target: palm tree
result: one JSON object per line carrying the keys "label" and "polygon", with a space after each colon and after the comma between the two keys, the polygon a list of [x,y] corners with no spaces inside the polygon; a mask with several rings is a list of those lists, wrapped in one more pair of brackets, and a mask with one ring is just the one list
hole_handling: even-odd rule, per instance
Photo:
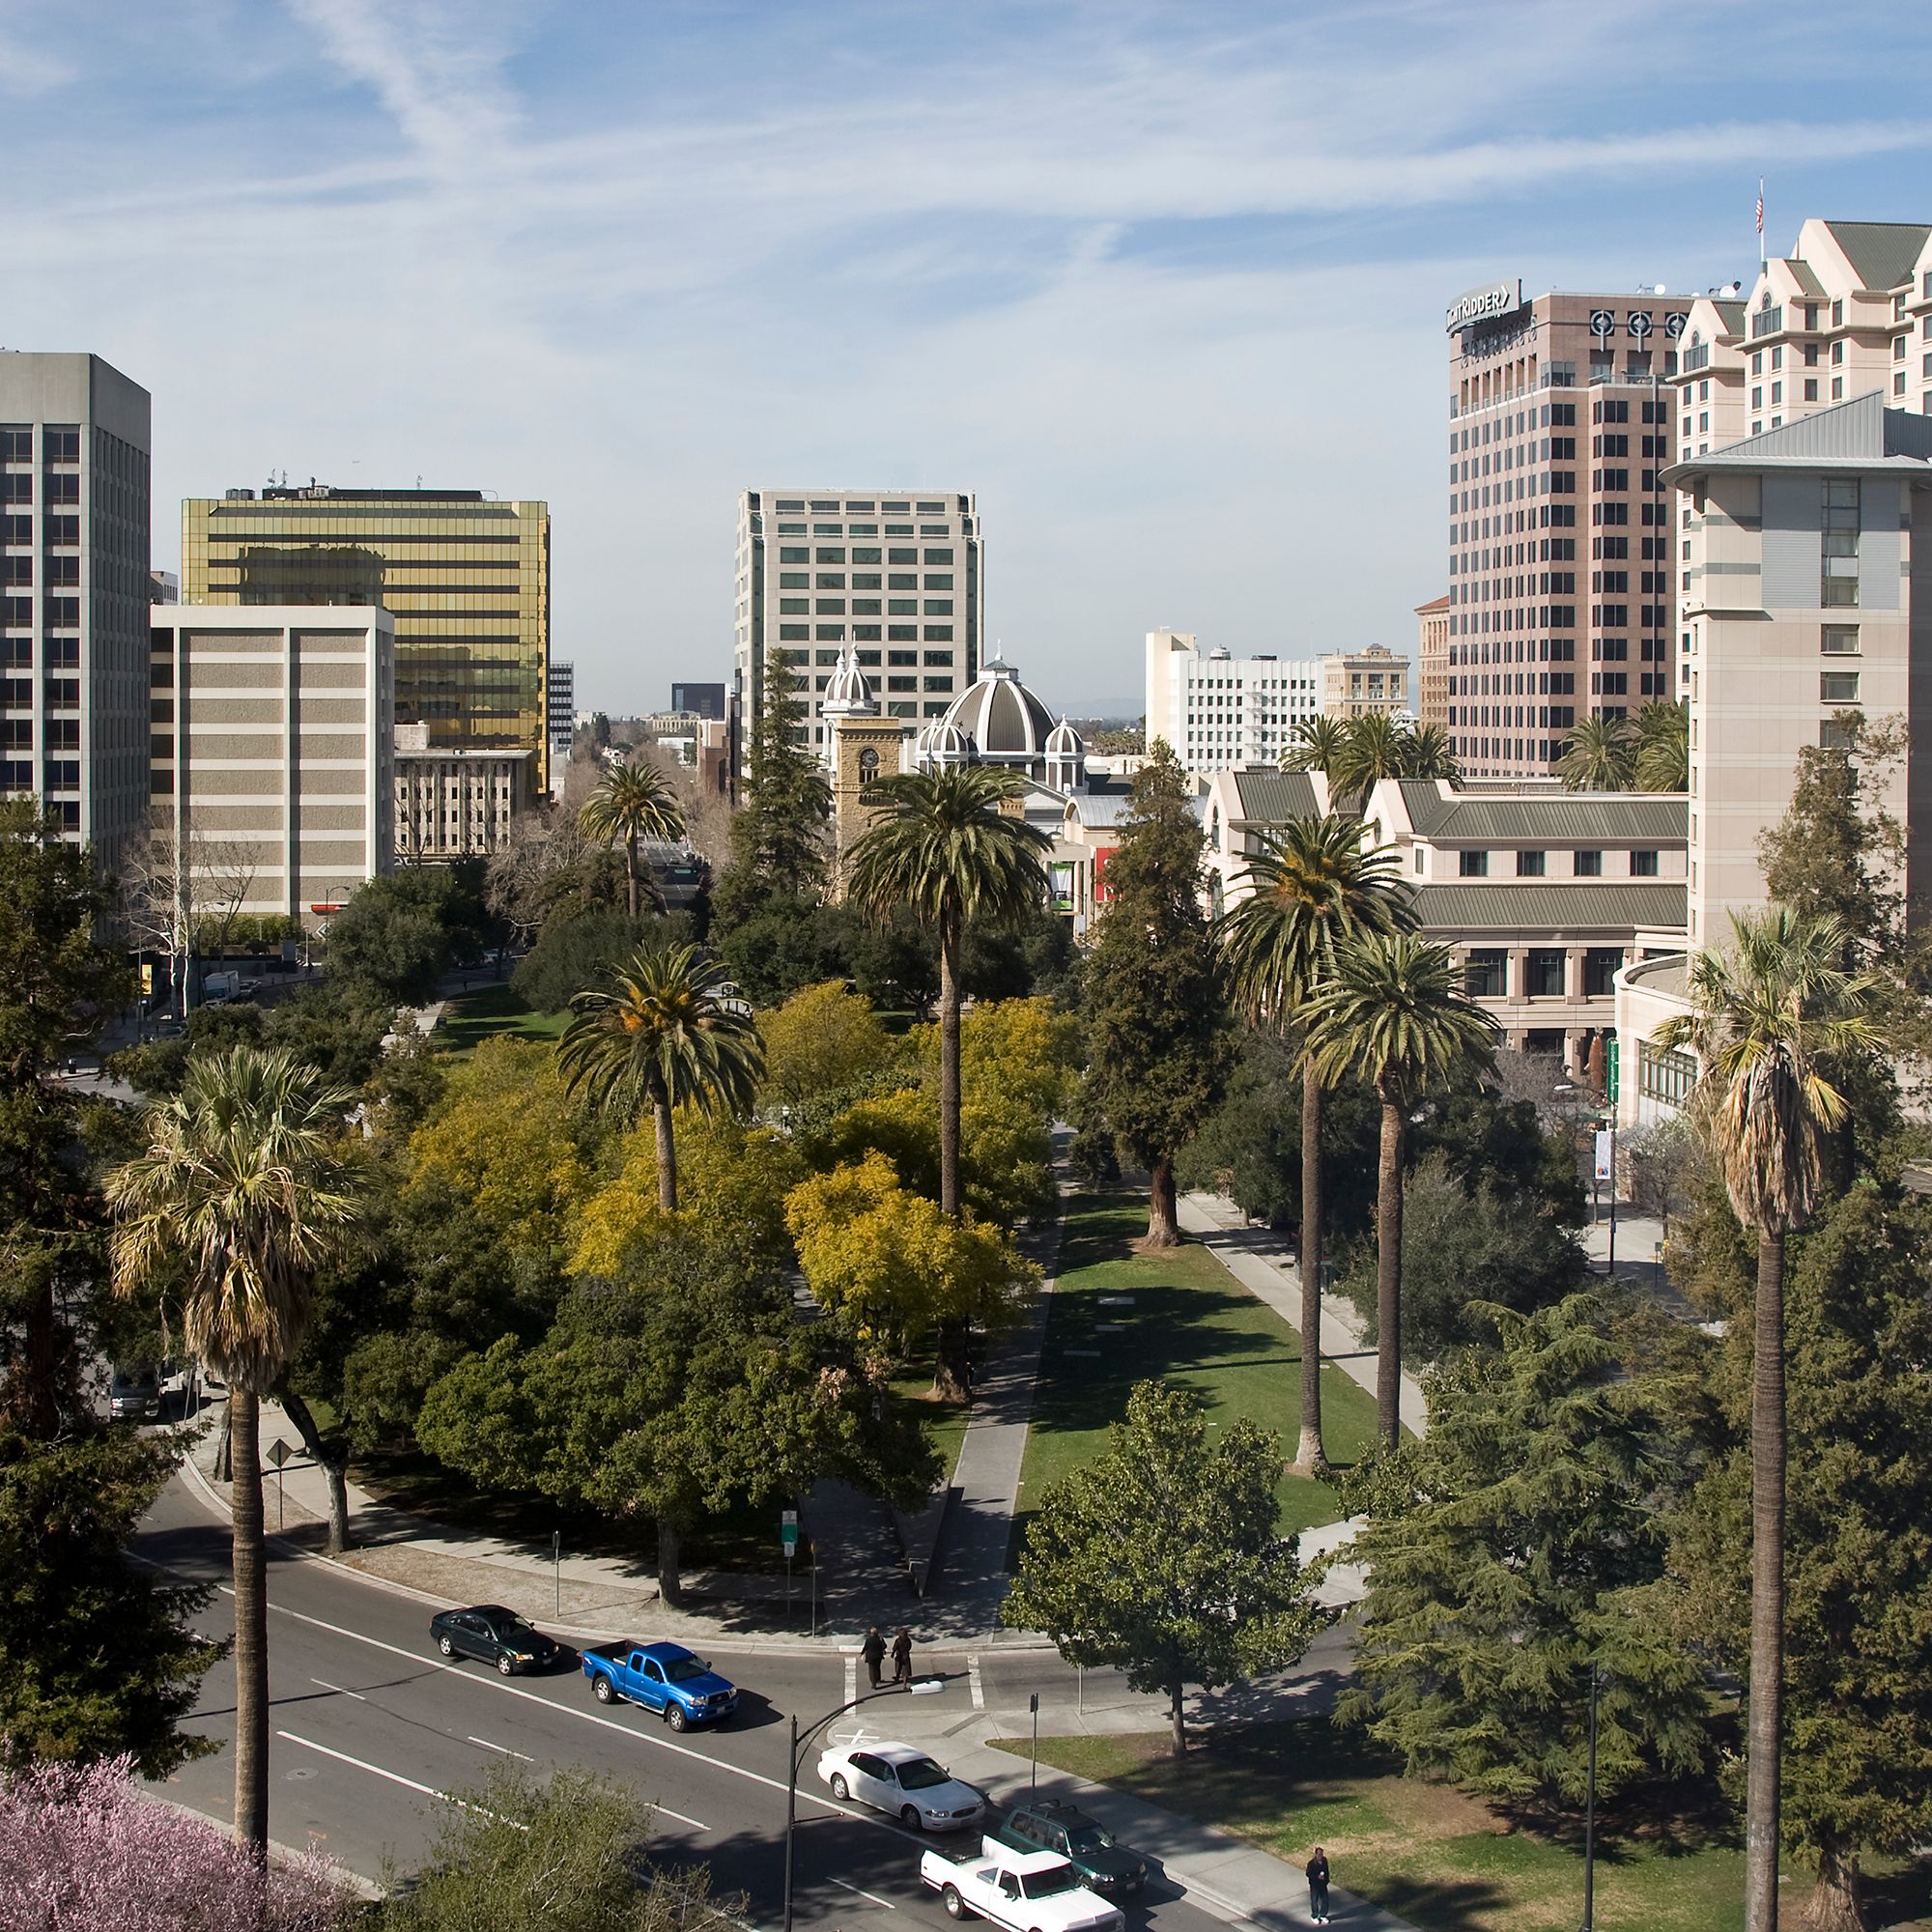
{"label": "palm tree", "polygon": [[[1332,815],[1292,819],[1277,833],[1264,834],[1242,878],[1250,893],[1221,918],[1217,934],[1236,1006],[1251,1023],[1284,1031],[1300,1026],[1309,1001],[1331,974],[1337,947],[1369,932],[1390,932],[1413,925],[1412,900],[1400,876],[1393,847],[1364,848],[1360,822]],[[1312,1058],[1302,1056],[1301,1235],[1301,1415],[1297,1463],[1310,1472],[1322,1464],[1321,1350],[1322,1238],[1321,1151],[1324,1083]]]}
{"label": "palm tree", "polygon": [[1776,904],[1733,919],[1732,951],[1695,954],[1687,982],[1691,1010],[1667,1020],[1656,1033],[1661,1045],[1694,1051],[1703,1067],[1692,1104],[1739,1221],[1757,1235],[1751,1415],[1752,1550],[1747,1812],[1747,1925],[1749,1932],[1774,1932],[1776,1921],[1784,1602],[1785,1414],[1783,1276],[1786,1236],[1806,1223],[1822,1192],[1824,1138],[1848,1118],[1848,1103],[1823,1068],[1832,1057],[1866,1052],[1878,1043],[1868,1013],[1877,985],[1873,977],[1844,970],[1849,938],[1836,919],[1807,919]]}
{"label": "palm tree", "polygon": [[1582,718],[1567,734],[1567,749],[1553,769],[1568,790],[1627,790],[1633,779],[1634,727],[1627,719],[1607,719],[1597,714]]}
{"label": "palm tree", "polygon": [[684,812],[668,777],[643,758],[608,763],[595,790],[580,810],[580,825],[586,836],[606,845],[621,840],[625,848],[629,916],[635,920],[639,916],[642,877],[639,861],[639,842],[646,838],[671,842],[683,837],[686,827]]}
{"label": "palm tree", "polygon": [[570,1092],[583,1089],[594,1106],[616,1106],[631,1115],[647,1104],[654,1124],[660,1208],[668,1213],[677,1209],[677,1174],[672,1111],[687,1104],[706,1114],[748,1110],[764,1066],[763,1048],[750,1008],[735,996],[723,965],[695,945],[663,940],[642,946],[613,974],[611,986],[582,991],[571,1000],[575,1015],[559,1042],[559,1069]]}
{"label": "palm tree", "polygon": [[1448,734],[1442,725],[1428,723],[1405,733],[1401,744],[1399,777],[1412,781],[1460,780],[1460,765],[1453,753]]}
{"label": "palm tree", "polygon": [[1358,805],[1364,802],[1378,781],[1408,775],[1404,769],[1408,734],[1387,712],[1366,712],[1348,721],[1337,758],[1328,768],[1331,795],[1338,801],[1346,799]]}
{"label": "palm tree", "polygon": [[1428,1085],[1492,1067],[1496,1023],[1466,996],[1448,950],[1409,931],[1371,932],[1337,951],[1330,977],[1309,1003],[1307,1053],[1324,1082],[1354,1070],[1374,1086],[1381,1108],[1378,1210],[1378,1422],[1384,1447],[1393,1451],[1400,1439],[1402,1187],[1406,1118]]}
{"label": "palm tree", "polygon": [[348,1094],[325,1088],[316,1072],[283,1049],[268,1052],[244,1045],[190,1065],[181,1094],[149,1109],[146,1149],[110,1176],[106,1195],[115,1212],[112,1274],[121,1293],[162,1279],[180,1295],[186,1346],[230,1390],[236,1694],[235,1831],[238,1841],[261,1851],[268,1842],[268,1667],[259,1404],[283,1373],[307,1323],[314,1274],[343,1252],[359,1214],[338,1142]]}
{"label": "palm tree", "polygon": [[1688,717],[1683,706],[1665,699],[1655,699],[1641,707],[1635,719],[1634,782],[1639,789],[1650,792],[1682,792],[1688,790]]}
{"label": "palm tree", "polygon": [[1347,736],[1346,727],[1338,721],[1323,714],[1300,721],[1295,728],[1294,741],[1282,759],[1283,770],[1293,772],[1319,771],[1330,776],[1343,753]]}

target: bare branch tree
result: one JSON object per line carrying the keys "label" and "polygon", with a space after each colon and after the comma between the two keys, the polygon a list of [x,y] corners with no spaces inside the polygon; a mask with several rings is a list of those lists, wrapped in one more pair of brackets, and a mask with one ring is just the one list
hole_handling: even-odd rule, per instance
{"label": "bare branch tree", "polygon": [[255,879],[255,868],[240,841],[211,836],[190,813],[184,841],[179,846],[172,827],[152,827],[129,843],[120,870],[121,902],[129,932],[137,947],[166,955],[172,983],[185,992],[192,959],[204,952],[218,952],[227,944]]}

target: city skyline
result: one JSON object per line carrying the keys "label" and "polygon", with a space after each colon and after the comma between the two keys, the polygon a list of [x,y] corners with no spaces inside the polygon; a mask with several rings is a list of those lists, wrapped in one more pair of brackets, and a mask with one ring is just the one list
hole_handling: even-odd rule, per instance
{"label": "city skyline", "polygon": [[[671,675],[729,674],[736,497],[762,475],[936,478],[975,493],[993,532],[984,626],[1057,710],[1133,715],[1146,632],[1169,623],[1236,654],[1409,645],[1415,607],[1442,593],[1441,312],[1463,289],[1520,276],[1526,292],[1665,284],[1674,297],[1754,274],[1756,178],[1767,175],[1766,242],[1788,249],[1804,215],[1909,220],[1932,130],[1911,90],[1932,48],[1932,19],[1888,17],[1839,50],[1795,7],[1685,19],[1661,7],[1522,11],[1499,36],[1492,8],[991,9],[938,25],[863,5],[795,16],[748,7],[545,11],[297,3],[277,11],[202,4],[152,23],[109,7],[14,10],[0,30],[0,94],[15,135],[16,189],[4,223],[10,263],[33,305],[0,314],[7,348],[96,351],[155,396],[154,564],[178,568],[179,502],[281,473],[355,489],[459,481],[550,502],[555,523],[554,649],[576,662],[582,703],[655,710]],[[1736,112],[1697,119],[1689,77],[1721,61]],[[1555,71],[1590,71],[1592,96],[1565,95],[1562,128],[1534,109]]]}

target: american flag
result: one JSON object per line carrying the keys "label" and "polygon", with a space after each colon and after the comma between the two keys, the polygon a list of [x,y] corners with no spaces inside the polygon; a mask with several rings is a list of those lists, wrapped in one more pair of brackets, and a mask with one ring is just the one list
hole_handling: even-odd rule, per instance
{"label": "american flag", "polygon": [[1756,203],[1756,228],[1761,237],[1764,230],[1764,211],[1763,185],[1761,181]]}

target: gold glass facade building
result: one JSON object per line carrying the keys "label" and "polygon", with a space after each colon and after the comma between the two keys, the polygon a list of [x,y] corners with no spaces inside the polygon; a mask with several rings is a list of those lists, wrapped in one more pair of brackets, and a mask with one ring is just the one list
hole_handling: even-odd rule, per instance
{"label": "gold glass facade building", "polygon": [[547,697],[550,652],[550,521],[546,502],[491,499],[478,491],[348,490],[311,484],[184,501],[182,601],[224,605],[383,605],[396,626],[395,717],[398,724],[422,724],[430,751],[491,750],[528,752],[536,791],[548,784]]}

